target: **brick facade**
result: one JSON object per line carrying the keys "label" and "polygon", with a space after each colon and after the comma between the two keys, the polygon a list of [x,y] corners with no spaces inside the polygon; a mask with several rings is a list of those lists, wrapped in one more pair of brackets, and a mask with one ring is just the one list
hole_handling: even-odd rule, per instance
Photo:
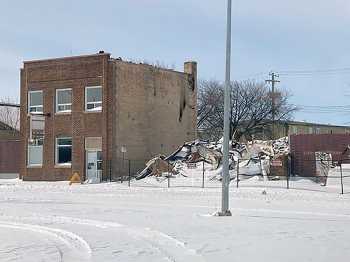
{"label": "brick facade", "polygon": [[21,142],[20,140],[1,140],[0,138],[0,174],[18,174],[21,162],[22,149]]}
{"label": "brick facade", "polygon": [[[43,150],[43,165],[39,167],[27,167],[27,157],[21,160],[21,167],[20,176],[25,180],[44,180],[49,181],[68,180],[74,171],[85,177],[85,137],[102,137],[103,176],[109,176],[111,171],[115,177],[119,175],[118,159],[120,158],[120,146],[127,146],[127,159],[147,159],[153,155],[161,152],[160,148],[167,152],[180,145],[185,141],[194,139],[196,135],[196,63],[185,63],[185,73],[156,68],[149,65],[129,63],[111,58],[109,53],[102,54],[25,62],[21,74],[21,131],[24,135],[22,149],[27,152],[29,135],[28,100],[28,91],[37,90],[42,90],[45,119],[45,132]],[[55,166],[55,139],[59,136],[72,137],[72,166]],[[102,112],[85,112],[85,86],[102,86]],[[55,103],[56,89],[71,88],[72,92],[72,113],[55,113]]]}
{"label": "brick facade", "polygon": [[0,174],[19,174],[19,170],[21,162],[22,157],[21,135],[19,131],[0,121]]}
{"label": "brick facade", "polygon": [[349,159],[348,155],[344,156],[343,154],[344,152],[350,144],[350,134],[325,134],[315,135],[309,134],[311,135],[290,135],[290,144],[292,160],[292,172],[294,175],[305,176],[316,176],[316,161],[315,152],[321,152],[330,153],[332,156],[332,160],[335,162],[339,161],[343,159]]}

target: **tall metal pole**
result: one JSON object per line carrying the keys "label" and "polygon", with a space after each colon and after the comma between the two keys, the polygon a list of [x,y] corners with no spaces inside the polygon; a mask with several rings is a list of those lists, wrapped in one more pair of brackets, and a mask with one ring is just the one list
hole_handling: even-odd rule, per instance
{"label": "tall metal pole", "polygon": [[231,62],[231,20],[232,4],[232,0],[228,0],[227,13],[227,28],[226,51],[226,67],[225,86],[224,109],[224,129],[223,152],[222,191],[222,209],[220,215],[223,216],[229,216],[232,214],[229,210],[229,184],[230,180],[229,169],[229,156],[230,124],[230,88],[231,82],[230,78]]}

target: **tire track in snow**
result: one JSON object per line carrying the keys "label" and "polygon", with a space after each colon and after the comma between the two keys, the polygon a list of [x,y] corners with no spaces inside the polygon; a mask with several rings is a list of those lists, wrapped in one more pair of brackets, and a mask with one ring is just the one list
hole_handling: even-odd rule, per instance
{"label": "tire track in snow", "polygon": [[196,250],[187,248],[186,244],[162,232],[150,229],[151,228],[142,228],[132,227],[114,222],[102,221],[97,220],[83,219],[71,217],[61,216],[46,216],[16,217],[18,218],[5,216],[8,219],[18,219],[38,222],[39,221],[46,223],[60,223],[73,224],[94,227],[103,229],[116,228],[123,230],[129,235],[134,238],[144,241],[149,244],[155,249],[162,253],[168,261],[180,262],[182,261],[201,262],[205,261],[203,257],[196,252]]}
{"label": "tire track in snow", "polygon": [[53,239],[56,243],[55,245],[61,257],[60,261],[68,261],[81,262],[90,260],[92,251],[88,243],[84,239],[77,235],[71,232],[65,230],[47,227],[29,224],[18,223],[16,222],[0,221],[0,227],[21,230],[30,231],[48,236]]}

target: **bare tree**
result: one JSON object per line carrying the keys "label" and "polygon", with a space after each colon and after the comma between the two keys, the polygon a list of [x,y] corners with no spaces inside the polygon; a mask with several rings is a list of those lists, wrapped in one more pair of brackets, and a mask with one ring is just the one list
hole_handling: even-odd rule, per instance
{"label": "bare tree", "polygon": [[[10,129],[15,133],[19,130],[20,118],[20,112],[19,108],[12,107],[8,106],[0,106],[0,122],[4,123],[9,127],[6,127]],[[0,103],[11,104],[16,104],[14,100],[9,98],[5,98],[0,100]]]}
{"label": "bare tree", "polygon": [[[257,129],[265,127],[272,122],[272,114],[273,110],[272,105],[271,93],[264,83],[259,83],[251,81],[244,81],[242,82],[233,82],[231,86],[231,104],[230,127],[230,136],[238,139],[243,135],[254,134]],[[224,92],[223,84],[216,81],[201,81],[198,96],[198,127],[203,137],[207,139],[215,140],[221,137],[223,128]],[[290,96],[287,91],[280,90],[275,91],[275,120],[289,120],[296,108],[288,102]]]}
{"label": "bare tree", "polygon": [[206,139],[214,140],[222,135],[223,123],[223,116],[216,118],[214,117],[223,114],[223,88],[220,82],[214,81],[199,81],[198,96],[197,117],[198,115],[197,124],[198,128],[201,134],[203,134]]}

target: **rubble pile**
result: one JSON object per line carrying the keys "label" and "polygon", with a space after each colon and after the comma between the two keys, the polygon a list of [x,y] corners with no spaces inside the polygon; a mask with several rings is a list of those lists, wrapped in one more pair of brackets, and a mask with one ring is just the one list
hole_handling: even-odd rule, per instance
{"label": "rubble pile", "polygon": [[[215,177],[221,176],[222,146],[222,139],[215,143],[211,143],[198,140],[185,143],[174,152],[168,156],[158,155],[146,163],[146,168],[140,172],[136,178],[138,180],[150,176],[160,177],[167,176],[183,175],[182,171],[185,165],[189,163],[196,163],[204,161],[212,166],[212,170],[216,171]],[[230,170],[237,171],[238,168],[240,173],[252,176],[267,173],[268,171],[269,160],[277,158],[282,155],[287,155],[289,152],[289,147],[288,136],[274,141],[265,141],[255,140],[246,144],[233,141],[230,142]],[[234,179],[235,175],[231,175],[231,179]]]}
{"label": "rubble pile", "polygon": [[174,165],[164,159],[164,156],[160,155],[150,160],[146,163],[146,168],[137,176],[136,180],[142,179],[148,176],[152,176],[159,177],[163,175],[164,174],[168,175],[176,173],[174,169]]}
{"label": "rubble pile", "polygon": [[146,168],[140,172],[136,178],[137,180],[142,179],[149,176],[153,176],[157,177],[182,174],[181,170],[183,166],[179,163],[196,163],[204,161],[212,165],[214,169],[217,169],[220,165],[222,157],[222,153],[216,149],[212,149],[207,142],[196,140],[197,141],[187,142],[181,146],[174,152],[168,156],[159,155],[155,157],[146,163]]}
{"label": "rubble pile", "polygon": [[288,137],[284,137],[276,140],[266,140],[268,141],[257,140],[248,143],[248,150],[251,154],[252,155],[260,155],[261,157],[265,156],[266,159],[266,155],[267,156],[271,158],[278,158],[279,156],[288,155],[290,152],[289,142]]}
{"label": "rubble pile", "polygon": [[330,153],[322,152],[315,152],[316,164],[316,176],[317,180],[315,181],[323,183],[323,185],[326,185],[327,184],[327,180],[330,169],[335,167],[332,164],[332,156]]}
{"label": "rubble pile", "polygon": [[274,141],[272,146],[275,155],[288,155],[290,152],[289,140],[288,137],[284,137]]}

